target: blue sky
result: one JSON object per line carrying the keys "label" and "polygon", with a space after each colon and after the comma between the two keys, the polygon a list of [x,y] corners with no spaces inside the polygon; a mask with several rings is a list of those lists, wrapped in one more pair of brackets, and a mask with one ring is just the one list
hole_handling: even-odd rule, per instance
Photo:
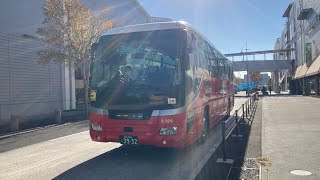
{"label": "blue sky", "polygon": [[138,0],[152,16],[167,17],[176,20],[182,20],[186,21],[210,40],[218,49],[224,53],[239,52],[243,49],[246,41],[248,44],[248,49],[255,50],[262,50],[273,49],[276,39],[280,36],[285,24],[285,20],[282,16],[285,10],[293,0],[156,0]]}

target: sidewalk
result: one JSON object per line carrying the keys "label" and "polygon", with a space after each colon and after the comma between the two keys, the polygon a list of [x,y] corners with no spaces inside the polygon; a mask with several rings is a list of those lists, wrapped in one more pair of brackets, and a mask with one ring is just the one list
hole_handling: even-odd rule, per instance
{"label": "sidewalk", "polygon": [[[284,95],[289,95],[290,94],[289,91],[280,91],[280,93],[276,93],[273,91],[271,91],[271,96],[275,96]],[[269,92],[269,91],[268,90],[268,92]],[[262,94],[262,93],[261,92],[261,94]],[[269,94],[269,96],[270,96],[270,95]]]}
{"label": "sidewalk", "polygon": [[[319,114],[320,104],[320,100],[315,98],[298,96],[284,97],[286,96],[279,96],[277,97],[264,97],[262,105],[262,156],[267,158],[271,165],[270,167],[264,167],[262,173],[262,179],[271,180],[284,180],[288,179],[292,180],[299,179],[320,179],[320,145],[319,141],[320,135],[320,119]],[[296,172],[306,175],[310,172],[312,174],[307,176],[294,175],[290,173],[293,170],[303,170]]]}
{"label": "sidewalk", "polygon": [[[281,91],[280,93],[276,93],[273,91],[271,91],[271,95],[266,95],[269,96],[278,96],[289,95],[289,91]],[[239,93],[238,91],[236,95],[235,93],[235,97],[249,97],[247,96],[245,91],[239,91]],[[262,96],[262,92],[260,90],[259,92],[258,90],[259,96]],[[250,96],[251,96],[255,93],[251,93]],[[268,92],[269,94],[269,91]]]}
{"label": "sidewalk", "polygon": [[[241,91],[237,92],[238,93],[233,95],[236,97],[248,97],[246,93],[246,91]],[[250,96],[251,96],[255,93],[251,93]]]}

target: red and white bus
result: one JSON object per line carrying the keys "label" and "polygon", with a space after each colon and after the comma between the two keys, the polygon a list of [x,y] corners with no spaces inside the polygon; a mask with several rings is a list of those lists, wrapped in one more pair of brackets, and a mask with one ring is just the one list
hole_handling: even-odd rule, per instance
{"label": "red and white bus", "polygon": [[193,143],[199,138],[203,140],[207,137],[209,129],[230,112],[233,105],[233,72],[231,62],[207,40],[184,22],[160,22],[123,27],[110,30],[103,34],[94,47],[94,60],[91,67],[91,83],[90,135],[93,141],[104,142],[118,142],[128,145],[150,145],[160,147],[185,147]]}

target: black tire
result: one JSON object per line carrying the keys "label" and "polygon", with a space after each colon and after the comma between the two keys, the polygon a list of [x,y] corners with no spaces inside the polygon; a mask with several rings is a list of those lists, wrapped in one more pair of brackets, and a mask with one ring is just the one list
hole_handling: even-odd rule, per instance
{"label": "black tire", "polygon": [[204,143],[206,140],[208,136],[209,130],[209,124],[208,111],[206,108],[203,112],[202,123],[202,131],[200,141],[201,139],[201,143]]}

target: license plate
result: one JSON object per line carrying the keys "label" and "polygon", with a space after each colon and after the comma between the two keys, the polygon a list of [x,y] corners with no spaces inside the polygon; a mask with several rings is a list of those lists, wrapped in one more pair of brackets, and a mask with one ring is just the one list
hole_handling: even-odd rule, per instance
{"label": "license plate", "polygon": [[138,145],[138,138],[137,136],[133,136],[121,135],[120,138],[120,142],[121,144],[130,145]]}

